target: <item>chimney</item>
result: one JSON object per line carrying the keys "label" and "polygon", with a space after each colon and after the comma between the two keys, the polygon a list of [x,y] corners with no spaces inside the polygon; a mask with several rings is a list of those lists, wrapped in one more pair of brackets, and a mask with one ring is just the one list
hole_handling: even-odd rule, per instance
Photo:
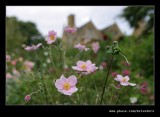
{"label": "chimney", "polygon": [[75,25],[74,19],[74,15],[69,15],[68,18],[68,26],[70,27],[74,27]]}

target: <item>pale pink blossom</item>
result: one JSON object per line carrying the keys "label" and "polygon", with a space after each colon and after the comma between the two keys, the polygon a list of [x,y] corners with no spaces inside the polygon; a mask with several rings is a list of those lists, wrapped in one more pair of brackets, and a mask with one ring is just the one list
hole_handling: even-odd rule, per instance
{"label": "pale pink blossom", "polygon": [[25,101],[29,101],[31,98],[31,96],[30,95],[26,95],[25,97]]}
{"label": "pale pink blossom", "polygon": [[43,45],[40,43],[39,44],[35,46],[36,45],[28,46],[24,49],[28,51],[32,51],[36,50],[41,46]]}
{"label": "pale pink blossom", "polygon": [[63,75],[59,78],[61,79],[56,80],[55,85],[55,86],[58,90],[60,92],[63,94],[71,96],[71,95],[77,91],[78,91],[78,88],[76,86],[77,82],[77,78],[73,75],[67,78],[66,79]]}
{"label": "pale pink blossom", "polygon": [[47,36],[45,40],[47,41],[47,44],[51,44],[56,41],[57,37],[57,33],[56,32],[52,30],[53,31],[49,31]]}
{"label": "pale pink blossom", "polygon": [[13,75],[13,78],[17,78],[20,77],[20,72],[18,71],[14,68],[12,71]]}
{"label": "pale pink blossom", "polygon": [[80,43],[77,44],[73,47],[76,48],[80,50],[81,51],[88,51],[89,49],[88,47],[87,49],[85,45],[81,45]]}
{"label": "pale pink blossom", "polygon": [[11,59],[10,55],[6,55],[6,60],[8,63]]}
{"label": "pale pink blossom", "polygon": [[77,64],[77,66],[72,66],[73,69],[79,71],[80,72],[84,72],[82,73],[88,74],[93,72],[99,68],[94,65],[96,64],[91,64],[93,63],[89,60],[85,61],[87,62],[82,61],[78,61]]}
{"label": "pale pink blossom", "polygon": [[17,59],[14,60],[13,61],[12,59],[11,64],[15,66],[17,63]]}
{"label": "pale pink blossom", "polygon": [[100,48],[99,42],[95,42],[93,43],[92,44],[92,48],[94,52],[94,53],[98,53],[97,52]]}
{"label": "pale pink blossom", "polygon": [[66,32],[71,34],[76,32],[77,30],[77,28],[73,27],[65,27],[65,30]]}
{"label": "pale pink blossom", "polygon": [[130,79],[128,76],[123,77],[122,75],[117,75],[117,78],[116,76],[115,80],[120,82],[121,85],[126,86],[130,85],[131,86],[135,86],[136,84],[128,82]]}
{"label": "pale pink blossom", "polygon": [[25,70],[30,71],[32,71],[30,70],[34,67],[35,63],[30,61],[25,61],[23,65],[25,69]]}
{"label": "pale pink blossom", "polygon": [[10,73],[6,73],[6,78],[9,79],[7,78],[12,78],[12,75]]}
{"label": "pale pink blossom", "polygon": [[24,61],[23,60],[23,57],[19,57],[18,60],[20,62]]}
{"label": "pale pink blossom", "polygon": [[19,72],[15,69],[12,70],[13,74],[19,74]]}

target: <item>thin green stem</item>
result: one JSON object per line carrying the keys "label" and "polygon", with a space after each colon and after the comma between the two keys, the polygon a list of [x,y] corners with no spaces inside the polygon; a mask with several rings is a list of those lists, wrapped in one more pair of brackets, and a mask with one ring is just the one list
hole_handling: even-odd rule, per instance
{"label": "thin green stem", "polygon": [[87,81],[86,77],[84,80],[85,80],[84,86],[86,98],[87,98],[87,103],[89,103],[89,99],[87,91],[87,83],[86,79]]}
{"label": "thin green stem", "polygon": [[[38,55],[36,51],[35,52],[36,56],[38,60],[42,63],[42,61],[41,61],[39,56]],[[54,76],[46,69],[44,70],[47,71],[50,75],[52,77]]]}
{"label": "thin green stem", "polygon": [[81,102],[80,101],[79,94],[77,92],[77,96],[78,102],[77,103]]}
{"label": "thin green stem", "polygon": [[51,48],[51,44],[50,46],[50,50],[49,57],[51,61],[52,65],[52,66],[54,70],[56,77],[58,77],[56,70],[55,65],[52,59],[52,55]]}
{"label": "thin green stem", "polygon": [[46,100],[41,90],[41,94],[45,101],[46,101]]}
{"label": "thin green stem", "polygon": [[[99,100],[99,96],[97,88],[94,77],[92,77],[92,79],[96,92],[96,94],[98,94],[98,100]],[[97,102],[97,97],[96,100],[95,102]],[[96,95],[96,96],[97,96],[97,95]]]}
{"label": "thin green stem", "polygon": [[118,102],[119,94],[119,90],[118,93],[117,99],[115,103],[116,105]]}
{"label": "thin green stem", "polygon": [[53,100],[51,94],[49,92],[48,88],[46,86],[46,89],[51,99],[53,105]]}
{"label": "thin green stem", "polygon": [[45,94],[46,104],[48,103],[47,92],[46,86],[44,81],[42,76],[41,80],[42,78],[42,82],[44,87]]}
{"label": "thin green stem", "polygon": [[[80,50],[76,55],[74,59],[73,60],[73,65],[75,61],[78,57],[79,54],[80,56]],[[69,74],[69,76],[70,76],[73,70],[72,68]]]}
{"label": "thin green stem", "polygon": [[95,81],[94,77],[91,79],[93,79],[93,83],[96,91],[98,93],[97,87]]}
{"label": "thin green stem", "polygon": [[114,92],[113,94],[114,91],[112,91],[112,95],[109,103],[110,106],[113,96]]}
{"label": "thin green stem", "polygon": [[87,52],[86,56],[84,56],[82,60],[83,60],[88,56],[91,51],[91,49]]}
{"label": "thin green stem", "polygon": [[62,75],[64,71],[65,59],[65,51],[62,51],[62,62],[61,60],[62,64]]}
{"label": "thin green stem", "polygon": [[38,91],[32,92],[30,95],[29,93],[30,96],[35,93],[39,92],[41,90],[36,90]]}
{"label": "thin green stem", "polygon": [[109,66],[106,79],[105,78],[105,82],[103,88],[101,99],[100,104],[102,104],[104,94],[107,82],[109,74],[111,67],[114,56],[113,54],[109,65]]}
{"label": "thin green stem", "polygon": [[64,70],[64,52],[60,49],[59,48],[60,54],[60,62],[61,74],[63,74]]}

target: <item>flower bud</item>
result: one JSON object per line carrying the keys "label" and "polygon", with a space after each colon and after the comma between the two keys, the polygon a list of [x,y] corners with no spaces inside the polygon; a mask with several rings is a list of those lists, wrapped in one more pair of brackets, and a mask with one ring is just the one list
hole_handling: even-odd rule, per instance
{"label": "flower bud", "polygon": [[30,95],[26,95],[25,97],[25,101],[29,101],[31,98],[31,96]]}
{"label": "flower bud", "polygon": [[113,41],[113,44],[117,44],[118,42],[117,41]]}

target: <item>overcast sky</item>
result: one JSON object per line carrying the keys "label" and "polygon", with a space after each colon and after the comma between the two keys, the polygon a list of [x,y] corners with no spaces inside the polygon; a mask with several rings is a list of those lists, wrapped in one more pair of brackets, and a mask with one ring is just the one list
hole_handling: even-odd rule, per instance
{"label": "overcast sky", "polygon": [[19,19],[17,20],[27,21],[31,21],[35,23],[38,29],[42,34],[43,36],[47,35],[48,31],[53,29],[54,30],[55,30],[60,38],[62,36],[63,26],[67,26],[67,19],[68,15],[73,14],[75,15],[75,21],[76,27],[79,27],[91,20],[93,22],[97,29],[102,29],[116,22],[123,34],[129,35],[132,34],[133,30],[134,29],[131,29],[129,25],[124,19],[120,19],[117,15],[121,14],[123,10],[126,6],[7,6],[6,9],[6,15],[9,16],[15,16]]}

